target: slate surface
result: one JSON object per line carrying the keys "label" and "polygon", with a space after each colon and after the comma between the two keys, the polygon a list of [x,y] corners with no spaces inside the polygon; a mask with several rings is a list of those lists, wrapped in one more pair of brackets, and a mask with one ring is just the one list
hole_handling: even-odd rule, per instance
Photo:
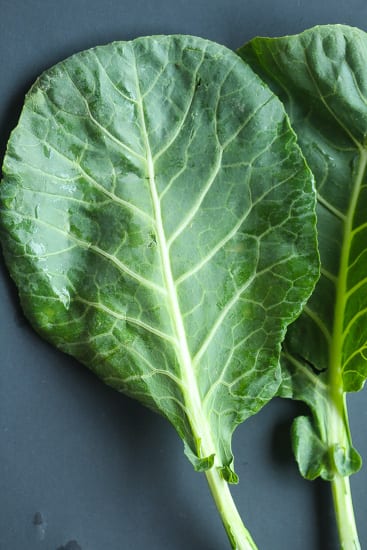
{"label": "slate surface", "polygon": [[[0,550],[130,550],[224,550],[229,546],[203,476],[195,473],[183,454],[181,441],[166,421],[137,404],[105,387],[88,371],[41,340],[26,323],[19,308],[15,290],[0,259]],[[367,3],[363,0],[104,0],[0,0],[0,157],[4,154],[6,141],[19,116],[25,92],[43,70],[77,51],[114,40],[160,33],[184,33],[202,36],[236,49],[255,35],[272,36],[295,33],[316,24],[345,23],[367,29]],[[306,482],[299,476],[291,454],[288,433],[292,417],[304,409],[292,403],[276,400],[238,429],[234,439],[235,465],[242,482],[232,490],[239,509],[261,550],[338,550],[328,484],[321,482]],[[367,410],[365,391],[348,399],[354,444],[367,458]],[[362,547],[367,544],[367,468],[351,478]]]}

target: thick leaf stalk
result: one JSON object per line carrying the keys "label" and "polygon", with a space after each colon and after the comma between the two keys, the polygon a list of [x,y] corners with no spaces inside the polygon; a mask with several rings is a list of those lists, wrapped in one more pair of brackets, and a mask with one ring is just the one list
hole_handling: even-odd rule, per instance
{"label": "thick leaf stalk", "polygon": [[231,495],[228,485],[216,467],[206,471],[206,476],[214,500],[226,531],[233,550],[257,550],[257,547],[250,534],[244,525]]}
{"label": "thick leaf stalk", "polygon": [[354,513],[351,491],[350,489],[349,476],[342,476],[338,473],[331,482],[335,513],[342,550],[360,550],[361,548],[358,536]]}
{"label": "thick leaf stalk", "polygon": [[[340,377],[340,369],[335,369],[334,378],[334,385],[330,384],[330,402],[332,405],[329,418],[329,434],[330,444],[329,449],[331,466],[334,470],[334,474],[331,480],[331,484],[335,515],[341,548],[341,550],[361,550],[355,518],[353,503],[348,472],[353,471],[360,467],[361,461],[359,456],[351,445],[351,439],[349,431],[349,426],[346,401],[346,396],[342,389],[341,380],[335,384],[338,371]],[[333,446],[331,442],[337,442]]]}

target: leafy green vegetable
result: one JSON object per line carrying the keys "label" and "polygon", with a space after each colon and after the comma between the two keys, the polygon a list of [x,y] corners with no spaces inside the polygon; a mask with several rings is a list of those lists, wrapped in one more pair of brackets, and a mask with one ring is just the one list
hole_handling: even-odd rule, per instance
{"label": "leafy green vegetable", "polygon": [[7,264],[17,284],[25,313],[39,333],[64,351],[78,358],[109,384],[169,418],[184,442],[187,455],[197,470],[205,470],[233,547],[243,549],[256,547],[242,525],[224,480],[235,483],[231,439],[235,426],[260,409],[276,393],[280,381],[279,354],[286,327],[299,314],[319,275],[316,246],[313,179],[301,154],[281,103],[240,58],[222,46],[197,38],[182,36],[161,36],[108,45],[77,54],[44,73],[29,92],[18,126],[11,136],[3,168],[4,178],[0,188],[2,239]]}
{"label": "leafy green vegetable", "polygon": [[264,78],[283,101],[297,135],[304,154],[315,175],[318,194],[317,214],[319,243],[321,259],[321,278],[301,317],[290,327],[284,348],[283,359],[284,379],[280,395],[302,400],[310,406],[314,418],[301,417],[295,421],[293,429],[294,450],[302,474],[311,479],[320,476],[333,482],[333,489],[343,544],[348,548],[358,548],[357,535],[349,532],[348,521],[354,522],[351,503],[343,503],[344,495],[349,493],[348,481],[342,478],[358,470],[362,461],[352,445],[345,403],[345,392],[361,390],[367,375],[367,224],[366,204],[367,194],[366,175],[367,153],[367,36],[363,31],[345,26],[335,25],[314,28],[296,36],[274,39],[256,38],[238,52]]}

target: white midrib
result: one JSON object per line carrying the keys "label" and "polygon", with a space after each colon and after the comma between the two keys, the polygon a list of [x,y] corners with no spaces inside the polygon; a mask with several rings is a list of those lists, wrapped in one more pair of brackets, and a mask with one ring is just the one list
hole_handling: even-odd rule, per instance
{"label": "white midrib", "polygon": [[204,412],[197,381],[194,370],[193,362],[186,337],[186,333],[181,312],[175,283],[172,271],[168,245],[163,225],[161,210],[161,205],[155,181],[154,163],[145,121],[145,117],[140,92],[138,106],[140,114],[144,143],[147,153],[146,159],[151,196],[156,224],[156,239],[161,255],[162,269],[165,286],[167,290],[167,299],[171,316],[176,342],[176,353],[179,363],[186,409],[195,440],[201,446],[197,451],[200,458],[216,455],[216,449],[210,431],[209,423]]}

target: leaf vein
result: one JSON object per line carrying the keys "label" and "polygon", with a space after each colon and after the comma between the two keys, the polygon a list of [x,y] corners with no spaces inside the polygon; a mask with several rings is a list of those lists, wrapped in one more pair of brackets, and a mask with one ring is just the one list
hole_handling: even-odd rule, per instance
{"label": "leaf vein", "polygon": [[107,306],[99,302],[95,302],[87,300],[79,296],[76,296],[75,300],[84,304],[107,314],[119,320],[125,321],[125,322],[139,327],[169,342],[173,345],[176,345],[177,343],[176,339],[157,328],[152,326],[148,323],[145,322],[140,319],[116,312]]}

